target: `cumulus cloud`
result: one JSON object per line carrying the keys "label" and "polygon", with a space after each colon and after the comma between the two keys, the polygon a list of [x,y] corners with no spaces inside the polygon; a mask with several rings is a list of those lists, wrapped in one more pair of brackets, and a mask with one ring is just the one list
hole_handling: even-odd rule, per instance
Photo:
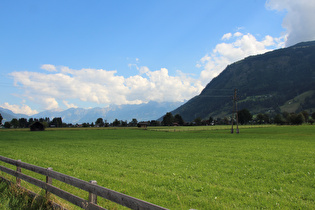
{"label": "cumulus cloud", "polygon": [[222,40],[228,40],[232,37],[232,33],[226,33],[226,35],[225,33],[221,39]]}
{"label": "cumulus cloud", "polygon": [[53,72],[57,71],[56,67],[53,65],[49,64],[45,64],[41,66],[41,69],[51,72]]}
{"label": "cumulus cloud", "polygon": [[229,33],[226,34],[221,38],[226,42],[218,43],[211,53],[207,54],[203,57],[199,61],[196,66],[204,69],[201,71],[200,78],[201,84],[204,86],[217,76],[230,64],[251,55],[255,55],[264,53],[270,50],[278,48],[283,46],[284,42],[284,38],[274,38],[268,35],[263,38],[263,40],[257,40],[256,37],[249,33],[247,34],[243,34],[239,32],[233,33],[235,34]]}
{"label": "cumulus cloud", "polygon": [[34,110],[32,110],[29,106],[24,104],[20,106],[21,105],[12,105],[6,102],[2,105],[0,105],[0,107],[11,110],[13,112],[17,114],[20,114],[33,115],[38,113],[38,111]]}
{"label": "cumulus cloud", "polygon": [[287,12],[282,24],[282,25],[286,30],[287,41],[286,42],[286,46],[290,46],[303,41],[308,41],[315,40],[315,26],[314,28],[315,20],[315,0],[300,0],[296,1],[290,0],[269,0],[266,2],[266,6],[268,9],[280,11],[285,11]]}
{"label": "cumulus cloud", "polygon": [[235,35],[233,36],[238,37],[244,35],[240,32],[237,32],[233,34]]}
{"label": "cumulus cloud", "polygon": [[67,102],[69,101],[63,100],[64,105],[69,109],[70,108],[77,108],[79,107],[74,104]]}
{"label": "cumulus cloud", "polygon": [[24,95],[27,99],[35,101],[42,104],[43,108],[48,110],[59,108],[60,102],[68,108],[77,106],[69,102],[73,99],[105,105],[112,104],[120,105],[125,104],[136,104],[145,103],[151,101],[184,101],[200,93],[203,87],[199,81],[188,76],[179,71],[176,76],[171,76],[166,68],[154,71],[151,71],[147,66],[139,67],[139,75],[131,76],[127,78],[117,75],[117,71],[109,71],[101,69],[83,69],[77,70],[66,67],[59,67],[55,73],[42,73],[26,71],[22,72],[15,72],[11,73],[15,85],[21,87],[25,90]]}
{"label": "cumulus cloud", "polygon": [[43,97],[42,102],[45,106],[47,110],[49,110],[58,109],[59,107],[59,105],[55,98],[49,97],[45,98],[44,99]]}

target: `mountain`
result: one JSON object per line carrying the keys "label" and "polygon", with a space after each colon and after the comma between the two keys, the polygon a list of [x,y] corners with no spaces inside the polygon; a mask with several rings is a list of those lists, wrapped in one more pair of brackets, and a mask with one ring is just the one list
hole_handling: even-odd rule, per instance
{"label": "mountain", "polygon": [[127,120],[128,122],[135,118],[139,121],[155,120],[159,118],[159,117],[183,104],[185,102],[164,102],[160,103],[151,101],[145,104],[135,105],[112,105],[106,108],[94,108],[90,109],[76,108],[71,108],[63,111],[53,110],[45,111],[31,116],[16,114],[11,111],[7,109],[0,108],[0,112],[3,117],[3,122],[10,121],[14,118],[38,118],[36,119],[49,117],[51,120],[55,117],[61,117],[63,122],[68,123],[88,123],[95,122],[98,118],[102,118],[108,122],[112,122],[116,119],[121,120]]}
{"label": "mountain", "polygon": [[172,115],[180,114],[185,121],[191,121],[198,117],[205,119],[211,117],[222,117],[231,115],[233,108],[232,98],[234,93],[234,89],[237,89],[238,98],[237,105],[239,110],[245,108],[249,110],[252,114],[263,113],[276,113],[285,111],[296,112],[304,110],[315,111],[315,41],[300,43],[294,46],[272,51],[261,55],[251,56],[230,65],[218,76],[211,81],[198,96],[196,96],[183,105],[172,111]]}
{"label": "mountain", "polygon": [[14,118],[26,118],[30,117],[28,115],[20,114],[16,114],[11,111],[12,110],[1,108],[3,107],[0,107],[0,111],[1,115],[3,118],[2,122],[3,120],[3,122],[10,121]]}

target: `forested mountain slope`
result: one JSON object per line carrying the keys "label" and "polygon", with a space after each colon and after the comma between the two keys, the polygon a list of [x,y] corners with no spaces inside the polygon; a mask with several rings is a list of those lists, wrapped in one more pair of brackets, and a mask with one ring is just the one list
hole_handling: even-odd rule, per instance
{"label": "forested mountain slope", "polygon": [[222,117],[230,115],[233,109],[232,97],[234,93],[234,89],[238,89],[238,109],[247,108],[252,114],[269,112],[276,113],[283,111],[295,112],[305,110],[315,111],[315,41],[300,43],[291,47],[276,50],[259,55],[251,56],[230,65],[217,77],[210,82],[199,95],[193,98],[183,105],[173,111],[172,114],[180,114],[185,121],[191,121],[198,117],[205,119],[209,117]]}

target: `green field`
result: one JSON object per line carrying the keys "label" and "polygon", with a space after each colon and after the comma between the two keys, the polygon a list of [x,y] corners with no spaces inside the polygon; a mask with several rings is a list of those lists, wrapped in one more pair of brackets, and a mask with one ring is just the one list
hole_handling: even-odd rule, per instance
{"label": "green field", "polygon": [[[145,130],[135,128],[129,129],[53,129],[42,132],[31,132],[27,130],[0,130],[0,155],[43,167],[52,167],[56,171],[88,181],[97,180],[98,184],[111,189],[170,209],[228,209],[233,208],[242,209],[247,208],[315,209],[315,126],[302,126],[240,127],[241,134],[230,134],[229,127],[205,127],[157,128]],[[87,199],[87,193],[68,187],[54,180],[55,184]],[[99,204],[110,209],[122,209],[118,205],[99,199]],[[5,176],[1,171],[0,176]]]}

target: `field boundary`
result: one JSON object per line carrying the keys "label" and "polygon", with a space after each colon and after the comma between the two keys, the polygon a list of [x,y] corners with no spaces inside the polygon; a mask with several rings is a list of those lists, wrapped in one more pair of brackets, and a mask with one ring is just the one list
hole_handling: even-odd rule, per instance
{"label": "field boundary", "polygon": [[[0,164],[0,170],[15,177],[16,177],[16,183],[19,187],[21,184],[21,179],[39,187],[46,190],[46,196],[49,196],[49,193],[52,193],[63,199],[68,201],[84,209],[106,209],[102,207],[97,205],[97,196],[99,196],[123,206],[127,207],[131,209],[140,209],[165,210],[166,208],[161,207],[151,203],[126,195],[106,188],[98,185],[96,181],[92,180],[89,182],[54,171],[52,168],[45,168],[25,163],[20,160],[14,160],[0,155],[0,160],[6,163],[16,166],[16,171],[5,167]],[[53,179],[55,179],[78,188],[89,192],[89,200],[86,200],[54,186],[52,184]],[[21,168],[23,168],[45,176],[46,176],[46,182],[37,179],[27,175],[23,174]]]}

